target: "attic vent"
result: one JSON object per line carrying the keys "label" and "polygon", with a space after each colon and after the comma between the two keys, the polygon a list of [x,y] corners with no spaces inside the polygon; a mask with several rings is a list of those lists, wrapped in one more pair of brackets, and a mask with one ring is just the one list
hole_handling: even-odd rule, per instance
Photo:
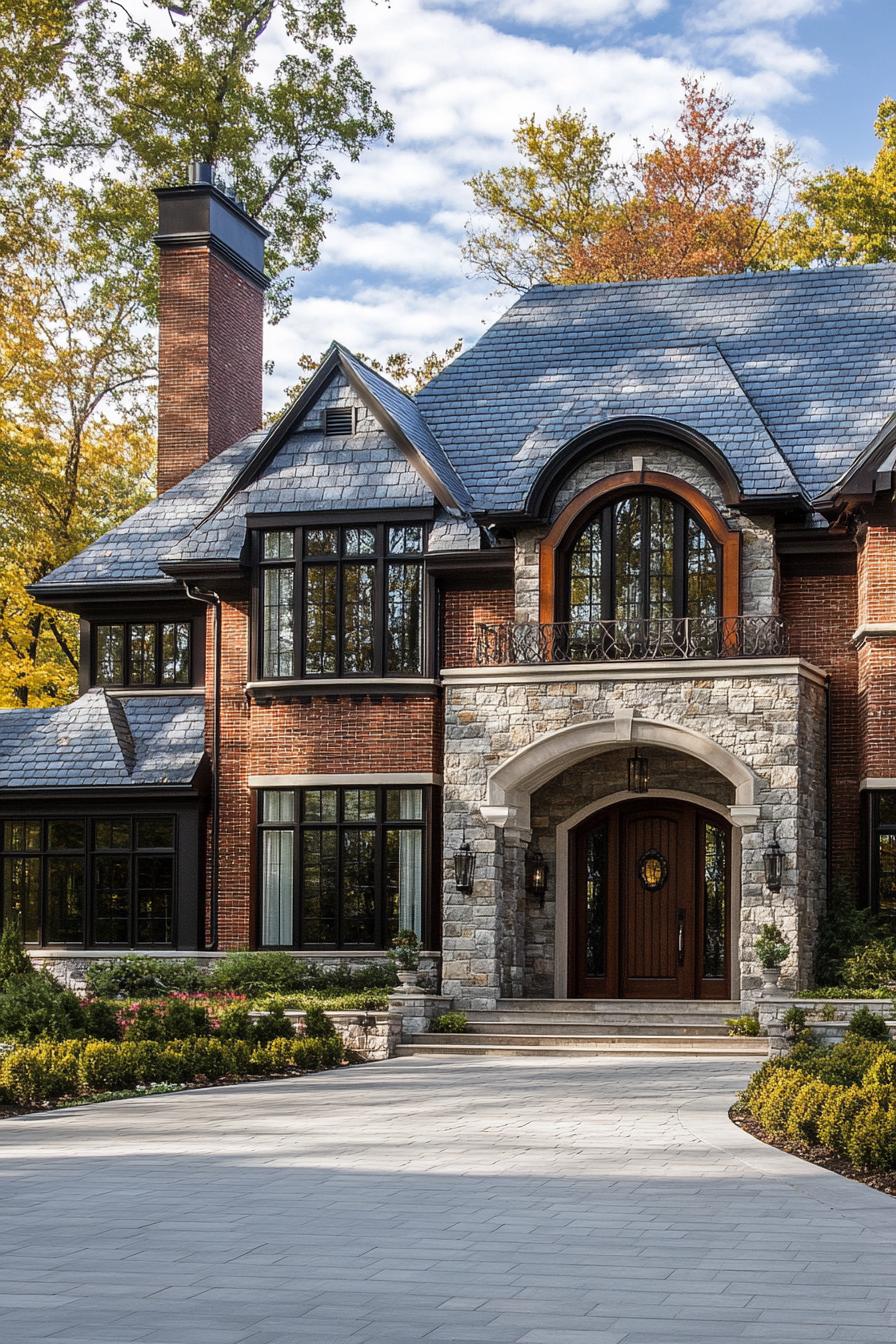
{"label": "attic vent", "polygon": [[355,408],[348,406],[331,406],[325,408],[323,412],[323,430],[325,435],[332,436],[344,436],[353,434],[355,429]]}

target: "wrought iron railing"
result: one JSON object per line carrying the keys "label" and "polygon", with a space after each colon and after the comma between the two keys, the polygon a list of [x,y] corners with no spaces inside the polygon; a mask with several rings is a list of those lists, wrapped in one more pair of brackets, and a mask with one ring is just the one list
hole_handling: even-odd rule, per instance
{"label": "wrought iron railing", "polygon": [[495,666],[617,661],[650,661],[711,658],[757,658],[783,655],[788,652],[787,627],[782,617],[753,615],[723,618],[669,618],[557,622],[546,624],[532,623],[477,624],[477,666]]}

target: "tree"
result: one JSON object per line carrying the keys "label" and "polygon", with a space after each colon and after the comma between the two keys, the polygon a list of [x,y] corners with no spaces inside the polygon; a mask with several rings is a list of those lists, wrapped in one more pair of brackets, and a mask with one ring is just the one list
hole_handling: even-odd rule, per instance
{"label": "tree", "polygon": [[[435,351],[424,357],[419,363],[415,363],[410,355],[404,352],[391,353],[382,362],[359,353],[357,358],[388,378],[409,395],[421,389],[459,354],[463,345],[462,339],[458,339],[441,354]],[[289,405],[301,392],[326,355],[326,350],[316,359],[307,353],[302,355],[297,362],[301,377],[297,382],[289,386],[284,394],[285,405]],[[278,418],[282,411],[271,417],[272,420]]]}
{"label": "tree", "polygon": [[539,281],[562,282],[570,264],[570,251],[574,244],[589,245],[600,237],[612,212],[610,198],[612,186],[611,136],[589,125],[585,113],[559,110],[541,127],[533,116],[522,120],[512,138],[523,162],[476,175],[469,182],[477,211],[491,221],[491,226],[475,231],[470,225],[462,254],[477,272],[485,275],[502,289],[524,291]]}
{"label": "tree", "polygon": [[481,232],[469,231],[464,253],[477,269],[506,288],[524,289],[533,282],[576,283],[718,273],[774,264],[772,249],[776,211],[795,168],[788,145],[768,151],[747,120],[731,121],[732,100],[694,81],[684,80],[681,112],[675,130],[652,136],[647,148],[637,144],[630,164],[612,162],[609,137],[588,123],[584,113],[560,112],[541,129],[532,118],[521,122],[515,140],[525,162],[471,179],[475,204],[495,225]]}
{"label": "tree", "polygon": [[773,212],[795,170],[791,146],[779,146],[768,155],[764,141],[755,135],[748,120],[731,120],[732,99],[684,79],[682,106],[675,131],[651,136],[649,149],[637,145],[633,163],[616,174],[618,204],[601,235],[592,241],[576,238],[570,249],[570,264],[563,278],[570,283],[603,280],[635,280],[728,273],[767,268],[771,259],[770,245],[776,227]]}
{"label": "tree", "polygon": [[[285,312],[292,289],[284,268],[316,262],[340,158],[356,159],[375,137],[391,137],[391,119],[376,103],[371,86],[345,49],[354,36],[341,0],[132,0],[0,0],[0,301],[5,319],[0,347],[0,705],[40,705],[68,699],[76,692],[77,622],[34,604],[25,588],[128,515],[148,498],[152,456],[156,266],[151,241],[156,215],[153,188],[183,182],[191,159],[209,160],[272,232],[266,262],[276,281],[269,292],[274,318]],[[288,39],[289,50],[261,78],[259,46],[275,18]]]}
{"label": "tree", "polygon": [[896,260],[896,99],[888,98],[880,104],[874,126],[876,135],[882,143],[871,169],[867,171],[854,166],[830,170],[808,178],[798,191],[798,209],[784,219],[781,231],[781,251],[791,263],[804,266],[819,262],[826,265],[871,263]]}

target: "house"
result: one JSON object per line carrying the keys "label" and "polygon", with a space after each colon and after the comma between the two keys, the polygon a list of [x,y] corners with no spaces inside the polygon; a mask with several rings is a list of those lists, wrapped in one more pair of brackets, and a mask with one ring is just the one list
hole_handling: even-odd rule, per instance
{"label": "house", "polygon": [[808,984],[820,914],[835,884],[876,909],[896,913],[896,266],[881,266],[578,287],[537,286],[413,399],[336,343],[290,409],[262,431],[263,231],[200,165],[188,187],[159,192],[161,273],[158,498],[33,587],[39,600],[81,616],[81,696],[71,706],[0,714],[4,911],[18,915],[36,958],[77,964],[119,949],[212,954],[239,947],[283,948],[328,961],[380,957],[400,927],[418,931],[447,994],[460,1006],[487,1008],[500,996],[749,999],[758,981],[754,942],[759,926],[774,919],[790,939],[787,981]]}

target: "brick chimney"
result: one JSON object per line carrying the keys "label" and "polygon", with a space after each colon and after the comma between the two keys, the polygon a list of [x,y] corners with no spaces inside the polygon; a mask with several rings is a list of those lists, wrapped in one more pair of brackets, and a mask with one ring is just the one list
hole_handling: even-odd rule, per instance
{"label": "brick chimney", "polygon": [[215,184],[211,164],[193,163],[188,186],[157,191],[160,227],[155,238],[160,256],[158,432],[157,488],[160,494],[234,442],[260,426],[262,417],[262,358],[263,294],[268,282],[263,272],[265,230],[247,214],[239,201]]}

